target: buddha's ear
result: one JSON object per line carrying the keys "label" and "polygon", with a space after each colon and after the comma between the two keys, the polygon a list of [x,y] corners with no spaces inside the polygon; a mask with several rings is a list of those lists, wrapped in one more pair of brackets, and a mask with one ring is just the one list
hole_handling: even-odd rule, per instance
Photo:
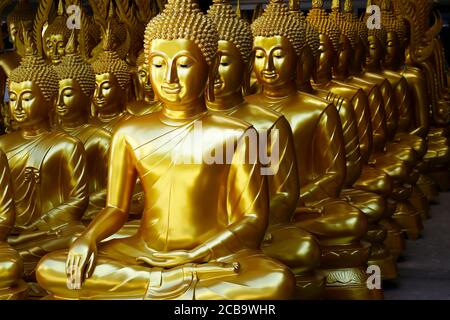
{"label": "buddha's ear", "polygon": [[242,86],[242,92],[243,96],[248,96],[251,92],[251,76],[253,71],[255,55],[255,51],[253,50],[251,54],[247,63],[247,67],[244,70],[244,74]]}
{"label": "buddha's ear", "polygon": [[208,78],[206,90],[206,97],[207,101],[212,102],[216,101],[215,100],[214,89],[214,83],[219,71],[218,70],[222,54],[221,51],[217,51],[217,52],[212,62],[209,67],[208,76]]}

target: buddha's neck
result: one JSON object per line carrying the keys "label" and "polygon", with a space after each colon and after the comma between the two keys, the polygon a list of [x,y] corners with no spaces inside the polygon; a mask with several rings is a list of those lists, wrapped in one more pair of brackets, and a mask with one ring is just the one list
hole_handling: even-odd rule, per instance
{"label": "buddha's neck", "polygon": [[227,95],[227,96],[218,97],[217,96],[213,102],[208,102],[208,107],[210,110],[217,111],[226,111],[232,109],[237,106],[238,106],[244,102],[244,99],[241,92],[239,91],[232,94]]}
{"label": "buddha's neck", "polygon": [[317,71],[316,77],[314,77],[314,81],[318,84],[325,84],[331,81],[332,79],[332,68],[320,68]]}
{"label": "buddha's neck", "polygon": [[164,103],[164,108],[163,106],[162,112],[166,117],[171,119],[178,120],[190,119],[203,112],[207,111],[206,102],[203,96],[190,103],[184,104]]}
{"label": "buddha's neck", "polygon": [[107,109],[99,110],[99,111],[97,116],[100,121],[105,122],[109,122],[113,120],[122,114],[122,111],[117,108],[105,108]]}
{"label": "buddha's neck", "polygon": [[291,82],[282,85],[276,86],[263,85],[262,87],[263,89],[263,93],[266,97],[271,98],[281,98],[289,96],[297,91],[297,89],[296,85],[294,81],[289,81]]}
{"label": "buddha's neck", "polygon": [[366,68],[365,66],[366,71],[373,72],[377,72],[381,71],[381,65],[380,61],[373,61],[369,64],[366,64]]}
{"label": "buddha's neck", "polygon": [[24,125],[20,127],[22,134],[22,136],[26,138],[30,138],[38,136],[50,130],[49,122],[45,120],[41,120],[43,121],[36,122],[32,124]]}
{"label": "buddha's neck", "polygon": [[87,123],[87,118],[82,116],[78,116],[70,119],[64,118],[61,119],[61,125],[64,129],[71,130],[77,129],[79,127]]}
{"label": "buddha's neck", "polygon": [[299,84],[298,89],[303,92],[310,93],[312,93],[314,91],[312,86],[311,81],[306,81],[306,82]]}

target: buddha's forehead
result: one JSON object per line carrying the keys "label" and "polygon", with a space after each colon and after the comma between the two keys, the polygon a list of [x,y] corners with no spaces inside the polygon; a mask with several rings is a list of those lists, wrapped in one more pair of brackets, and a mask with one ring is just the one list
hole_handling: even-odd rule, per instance
{"label": "buddha's forehead", "polygon": [[220,40],[218,44],[219,46],[219,50],[222,54],[231,55],[233,56],[240,57],[242,56],[240,51],[237,47],[233,42],[224,40]]}
{"label": "buddha's forehead", "polygon": [[186,39],[179,39],[169,40],[157,39],[152,41],[150,49],[150,55],[157,54],[162,55],[170,59],[177,57],[181,55],[189,55],[200,60],[204,58],[202,52],[199,47],[194,41]]}
{"label": "buddha's forehead", "polygon": [[77,80],[75,79],[61,79],[59,82],[59,87],[61,88],[70,87],[75,88],[79,86]]}
{"label": "buddha's forehead", "polygon": [[106,73],[98,74],[95,75],[95,78],[97,83],[110,82],[116,82],[116,78],[114,74],[109,72]]}
{"label": "buddha's forehead", "polygon": [[35,82],[31,81],[17,82],[11,81],[10,84],[10,91],[14,91],[14,92],[18,93],[22,91],[28,91],[39,92],[39,88],[37,84]]}
{"label": "buddha's forehead", "polygon": [[271,50],[275,48],[293,49],[292,45],[287,37],[283,36],[273,36],[269,37],[257,36],[254,40],[254,47],[261,48],[259,49]]}

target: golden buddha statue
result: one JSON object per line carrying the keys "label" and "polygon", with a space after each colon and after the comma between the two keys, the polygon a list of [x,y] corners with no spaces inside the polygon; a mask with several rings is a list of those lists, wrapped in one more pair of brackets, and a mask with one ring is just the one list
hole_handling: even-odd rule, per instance
{"label": "golden buddha statue", "polygon": [[13,46],[13,50],[0,53],[0,103],[1,111],[6,132],[11,132],[17,129],[16,124],[9,113],[8,103],[4,101],[6,86],[7,88],[7,80],[12,70],[18,67],[24,53],[24,48],[21,29],[24,27],[28,29],[32,26],[34,16],[34,12],[28,1],[29,0],[20,0],[7,18],[7,23],[9,39]]}
{"label": "golden buddha statue", "polygon": [[[37,272],[38,283],[55,297],[73,299],[109,299],[114,298],[157,299],[290,299],[294,294],[295,278],[285,266],[261,253],[259,248],[267,227],[269,210],[266,180],[260,173],[259,160],[248,164],[249,142],[243,136],[254,129],[249,124],[234,118],[207,113],[204,92],[209,80],[211,94],[216,73],[213,67],[217,50],[218,35],[213,23],[201,13],[196,0],[169,0],[164,11],[148,23],[145,36],[146,57],[149,61],[152,85],[156,93],[164,103],[163,111],[123,121],[116,129],[113,138],[109,171],[107,207],[99,214],[68,251],[53,252],[40,262]],[[104,242],[101,241],[118,231],[127,220],[132,190],[138,175],[144,187],[146,207],[137,233],[132,237]],[[227,151],[231,164],[208,164],[195,157],[211,155],[216,149],[224,150],[229,143],[238,144],[237,149]]]}
{"label": "golden buddha statue", "polygon": [[65,54],[65,48],[68,40],[70,36],[70,31],[67,27],[67,22],[68,18],[65,13],[64,7],[63,0],[59,0],[57,14],[51,23],[49,23],[43,35],[44,51],[48,61],[55,65],[60,64],[62,58]]}
{"label": "golden buddha statue", "polygon": [[[282,115],[268,108],[250,104],[244,100],[243,91],[248,90],[250,70],[248,66],[250,62],[253,42],[252,32],[249,24],[237,16],[229,0],[214,0],[207,14],[217,27],[219,35],[219,47],[220,57],[218,75],[214,82],[214,101],[208,101],[208,108],[212,113],[231,116],[252,124],[260,134],[270,136],[273,131],[277,132],[277,150],[284,150],[277,161],[277,172],[268,176],[270,208],[269,221],[269,227],[264,241],[261,248],[265,254],[287,265],[295,273],[297,284],[297,299],[317,299],[321,297],[324,284],[324,277],[316,275],[315,270],[320,264],[320,248],[315,237],[291,223],[299,197],[299,186],[295,150],[290,125]],[[266,145],[268,155],[275,154],[275,141],[272,145]],[[246,70],[244,77],[242,77],[242,70]],[[266,165],[274,166],[274,162]]]}
{"label": "golden buddha statue", "polygon": [[7,242],[7,236],[14,225],[15,213],[13,198],[13,192],[11,184],[11,178],[7,159],[4,153],[0,149],[0,188],[1,192],[0,199],[0,300],[15,299],[25,298],[27,287],[25,283],[21,280],[23,272],[23,265],[22,260],[18,252],[9,246]]}
{"label": "golden buddha statue", "polygon": [[321,268],[326,275],[325,297],[339,299],[380,297],[381,291],[367,290],[365,270],[369,253],[369,248],[362,247],[360,241],[367,232],[367,219],[361,211],[340,198],[345,179],[346,161],[344,142],[339,115],[335,106],[330,102],[311,95],[297,91],[295,78],[298,60],[301,56],[305,37],[305,32],[298,20],[289,12],[289,8],[280,0],[271,0],[262,16],[252,24],[255,51],[254,70],[262,91],[257,94],[246,97],[247,102],[253,105],[265,106],[284,115],[290,124],[294,137],[300,186],[300,199],[297,211],[293,219],[295,225],[308,231],[317,237],[322,249]]}
{"label": "golden buddha statue", "polygon": [[76,49],[75,34],[73,31],[65,49],[66,54],[63,58],[61,64],[54,66],[59,78],[59,91],[56,106],[56,112],[61,122],[60,129],[74,137],[78,138],[84,145],[86,153],[87,171],[87,175],[89,182],[89,205],[83,217],[84,220],[91,220],[93,216],[106,206],[106,190],[107,168],[111,134],[105,130],[99,128],[88,123],[89,108],[95,88],[95,75],[91,66],[83,61]]}
{"label": "golden buddha statue", "polygon": [[[339,27],[334,23],[334,19],[327,15],[320,3],[316,2],[308,14],[307,21],[311,26],[317,28],[320,46],[317,71],[314,77],[315,81],[310,92],[333,102],[337,108],[340,116],[345,146],[346,162],[346,171],[344,187],[341,191],[341,198],[348,201],[366,214],[369,222],[369,231],[366,238],[372,245],[371,255],[368,263],[380,266],[382,270],[382,274],[385,279],[392,279],[397,277],[396,265],[394,259],[385,248],[383,244],[387,234],[383,227],[379,226],[379,221],[386,215],[387,207],[387,197],[392,191],[392,182],[389,176],[384,172],[367,164],[360,148],[359,139],[360,135],[367,135],[366,128],[362,127],[367,124],[369,105],[367,97],[362,89],[332,79],[332,66],[347,69],[349,60],[345,53],[338,50],[339,37],[330,35],[331,30],[339,32]],[[336,2],[333,0],[333,9]],[[336,65],[332,63],[336,60]],[[367,147],[367,143],[363,146]]]}
{"label": "golden buddha statue", "polygon": [[50,131],[48,114],[54,98],[58,91],[58,77],[53,68],[47,64],[41,56],[36,54],[36,49],[26,33],[25,37],[27,52],[20,66],[11,72],[9,85],[11,113],[19,125],[20,130],[0,137],[0,147],[7,156],[11,174],[16,212],[15,224],[8,238],[9,244],[17,250],[24,260],[26,277],[31,276],[39,259],[46,254],[55,250],[67,248],[78,232],[85,229],[79,221],[88,203],[88,189],[85,153],[81,142],[63,133]]}
{"label": "golden buddha statue", "polygon": [[154,101],[155,97],[154,92],[151,85],[150,78],[148,72],[148,65],[145,60],[145,53],[143,50],[139,55],[136,61],[137,65],[134,69],[132,73],[132,81],[134,92],[134,100],[127,103],[126,108],[127,112],[135,116],[138,116],[160,111],[162,107],[161,103],[158,101]]}
{"label": "golden buddha statue", "polygon": [[118,55],[114,48],[114,41],[112,25],[109,24],[103,39],[104,50],[92,64],[95,75],[96,84],[93,99],[93,103],[95,107],[96,117],[91,118],[90,122],[95,125],[111,133],[115,129],[116,123],[131,116],[125,111],[125,107],[128,95],[128,91],[131,80],[131,74],[129,66]]}

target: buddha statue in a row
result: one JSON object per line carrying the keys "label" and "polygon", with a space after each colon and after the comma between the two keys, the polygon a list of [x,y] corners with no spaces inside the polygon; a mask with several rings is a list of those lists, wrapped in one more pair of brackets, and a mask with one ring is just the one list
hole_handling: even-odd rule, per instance
{"label": "buddha statue in a row", "polygon": [[293,219],[297,226],[306,230],[317,237],[322,249],[321,269],[326,273],[326,286],[324,296],[328,298],[365,298],[376,297],[380,292],[367,290],[365,271],[369,250],[361,245],[361,240],[367,231],[367,218],[356,206],[352,206],[349,202],[341,199],[341,193],[344,185],[346,169],[345,146],[339,114],[332,102],[298,91],[296,81],[296,72],[305,37],[305,31],[298,19],[293,16],[284,1],[270,1],[261,17],[252,24],[255,51],[254,70],[261,89],[261,93],[245,97],[248,103],[267,107],[284,115],[291,127],[293,133],[300,184],[300,195],[297,211]]}
{"label": "buddha statue in a row", "polygon": [[[57,298],[100,299],[105,298],[168,299],[290,299],[295,292],[295,278],[287,267],[261,253],[259,248],[269,222],[269,196],[265,177],[261,175],[259,160],[252,163],[243,163],[241,159],[250,153],[249,141],[244,136],[254,129],[250,124],[229,116],[207,113],[204,94],[207,83],[214,83],[217,74],[211,66],[216,62],[218,34],[213,23],[201,13],[196,0],[169,0],[163,12],[147,25],[145,45],[153,89],[164,104],[162,111],[121,122],[114,131],[111,147],[106,208],[96,216],[84,233],[75,241],[68,251],[58,251],[50,254],[38,264],[37,278],[41,286]],[[139,176],[145,192],[145,208],[137,233],[131,237],[102,242],[106,238],[118,231],[127,220],[133,189]],[[229,143],[234,146],[230,164],[208,164],[195,162],[195,156],[211,156],[215,150],[224,150]],[[190,147],[202,144],[202,149]],[[193,160],[188,163],[179,160]]]}
{"label": "buddha statue in a row", "polygon": [[[208,100],[208,108],[212,114],[220,114],[234,117],[252,124],[261,136],[266,136],[267,148],[267,155],[279,154],[279,159],[273,159],[277,163],[263,163],[275,172],[267,176],[269,188],[269,226],[262,247],[264,253],[288,266],[295,273],[297,285],[297,298],[302,299],[311,298],[315,299],[320,298],[323,290],[324,282],[323,276],[316,275],[315,270],[319,265],[321,253],[318,243],[314,236],[296,226],[291,221],[294,215],[299,198],[300,189],[294,144],[291,127],[283,115],[268,108],[252,104],[246,101],[243,96],[249,85],[250,72],[249,68],[253,43],[252,31],[249,24],[237,16],[229,0],[216,0],[207,13],[217,27],[219,35],[219,50],[220,54],[217,76],[214,82],[214,100]],[[276,138],[272,142],[267,136]]]}
{"label": "buddha statue in a row", "polygon": [[77,50],[74,31],[72,34],[65,49],[65,55],[60,63],[55,68],[59,78],[59,87],[58,96],[55,109],[60,121],[59,129],[80,140],[83,144],[86,152],[87,174],[89,186],[89,204],[83,216],[83,220],[89,220],[105,206],[106,202],[106,183],[108,166],[109,148],[111,133],[101,128],[88,123],[89,110],[94,92],[95,88],[95,76],[93,68],[83,60]]}
{"label": "buddha statue in a row", "polygon": [[11,172],[12,186],[14,191],[15,221],[7,242],[20,253],[24,262],[25,276],[32,279],[37,262],[46,254],[55,250],[66,248],[84,227],[79,221],[88,203],[88,187],[86,171],[86,160],[83,146],[80,141],[63,133],[50,131],[48,114],[58,90],[58,77],[53,68],[45,63],[26,32],[24,36],[27,51],[19,67],[13,70],[9,77],[10,111],[20,129],[15,132],[0,136],[0,148],[5,152]]}
{"label": "buddha statue in a row", "polygon": [[23,272],[23,265],[22,260],[18,252],[11,247],[7,242],[7,238],[11,229],[14,225],[15,215],[11,177],[7,159],[4,153],[0,149],[0,188],[1,192],[0,197],[0,300],[15,299],[20,299],[25,297],[28,289],[26,284],[21,280]]}

